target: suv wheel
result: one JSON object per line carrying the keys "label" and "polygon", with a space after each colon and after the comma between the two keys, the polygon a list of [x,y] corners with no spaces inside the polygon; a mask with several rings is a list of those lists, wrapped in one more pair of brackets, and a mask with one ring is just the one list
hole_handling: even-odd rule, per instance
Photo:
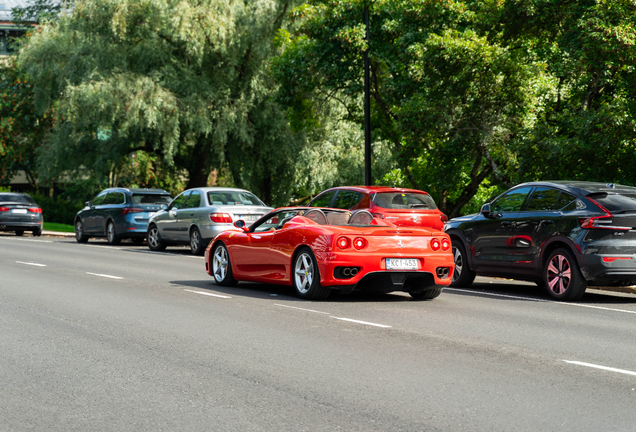
{"label": "suv wheel", "polygon": [[564,248],[559,248],[552,252],[549,256],[543,268],[543,276],[548,293],[555,299],[569,301],[576,301],[582,297],[587,287],[587,282],[584,278],[579,268],[577,261],[570,251]]}
{"label": "suv wheel", "polygon": [[455,268],[453,272],[451,287],[470,287],[474,280],[476,275],[474,271],[471,270],[468,265],[467,254],[464,245],[458,240],[452,240],[452,251],[454,259]]}
{"label": "suv wheel", "polygon": [[120,241],[121,241],[116,232],[114,223],[111,220],[107,225],[107,240],[108,244],[112,245],[116,245],[120,243]]}

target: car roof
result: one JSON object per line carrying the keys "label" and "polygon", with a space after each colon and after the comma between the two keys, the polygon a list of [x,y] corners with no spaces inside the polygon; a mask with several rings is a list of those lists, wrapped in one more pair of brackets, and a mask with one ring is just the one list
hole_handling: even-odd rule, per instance
{"label": "car roof", "polygon": [[190,188],[193,189],[197,189],[201,190],[205,192],[211,192],[209,191],[216,192],[226,191],[239,192],[244,192],[253,193],[249,191],[248,190],[239,188],[223,187],[199,187],[197,188]]}
{"label": "car roof", "polygon": [[405,188],[400,188],[388,186],[340,186],[328,189],[324,192],[330,191],[341,190],[353,190],[358,192],[367,193],[394,192],[422,193],[428,194],[428,192],[420,190]]}
{"label": "car roof", "polygon": [[107,188],[101,192],[112,191],[124,191],[129,192],[134,194],[137,193],[163,194],[169,194],[169,192],[165,190],[156,188],[132,188],[116,187],[111,188]]}
{"label": "car roof", "polygon": [[523,183],[517,186],[546,186],[555,187],[566,190],[572,193],[584,196],[594,193],[602,192],[613,193],[625,192],[634,194],[636,191],[636,187],[611,183],[580,181],[566,181],[558,180],[556,181],[543,181]]}

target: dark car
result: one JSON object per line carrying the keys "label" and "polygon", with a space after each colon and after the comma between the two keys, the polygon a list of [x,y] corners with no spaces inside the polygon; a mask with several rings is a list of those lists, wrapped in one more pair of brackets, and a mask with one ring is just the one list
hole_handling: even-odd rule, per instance
{"label": "dark car", "polygon": [[106,237],[109,244],[118,244],[122,239],[131,238],[134,243],[139,244],[143,242],[146,236],[148,220],[156,212],[167,207],[173,198],[166,190],[158,189],[109,188],[99,193],[92,201],[86,202],[86,207],[78,212],[74,223],[77,242],[87,242],[90,237]]}
{"label": "dark car", "polygon": [[367,210],[377,217],[397,226],[430,227],[441,231],[447,218],[437,207],[432,197],[424,191],[383,186],[346,186],[344,187],[335,187],[322,192],[307,204],[311,207],[325,207],[349,210]]}
{"label": "dark car", "polygon": [[480,213],[452,219],[446,224],[445,231],[451,236],[455,263],[452,286],[469,287],[476,275],[491,276],[530,281],[545,286],[552,297],[561,300],[578,300],[589,286],[629,284],[636,280],[636,188],[614,184],[567,181],[521,183],[483,206]]}
{"label": "dark car", "polygon": [[14,231],[17,236],[22,236],[25,231],[31,231],[35,237],[42,235],[42,227],[43,221],[42,210],[29,194],[17,193],[8,193],[2,192],[0,195],[0,231]]}

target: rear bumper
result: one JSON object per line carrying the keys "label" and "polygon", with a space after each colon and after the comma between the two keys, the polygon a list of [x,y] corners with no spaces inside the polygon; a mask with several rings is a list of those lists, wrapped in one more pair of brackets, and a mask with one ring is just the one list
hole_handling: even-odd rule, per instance
{"label": "rear bumper", "polygon": [[583,274],[586,280],[591,281],[636,281],[636,255],[608,255],[584,254],[579,257],[579,263]]}
{"label": "rear bumper", "polygon": [[42,227],[42,221],[24,222],[18,222],[14,221],[10,222],[4,222],[0,221],[0,231],[7,231],[22,230],[31,231],[43,228]]}

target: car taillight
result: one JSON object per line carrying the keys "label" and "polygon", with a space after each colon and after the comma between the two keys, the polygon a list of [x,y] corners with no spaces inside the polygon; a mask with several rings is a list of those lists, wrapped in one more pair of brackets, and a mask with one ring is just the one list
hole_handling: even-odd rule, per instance
{"label": "car taillight", "polygon": [[441,243],[442,248],[444,251],[448,251],[449,250],[451,245],[449,240],[445,238],[444,238]]}
{"label": "car taillight", "polygon": [[446,216],[443,212],[440,216],[440,220],[443,222],[448,222],[449,218],[448,220],[447,214]]}
{"label": "car taillight", "polygon": [[9,210],[11,209],[7,207],[0,207],[0,212],[10,211]]}
{"label": "car taillight", "polygon": [[358,237],[353,240],[353,244],[355,249],[360,250],[366,247],[367,246],[367,242],[366,239],[359,237]]}
{"label": "car taillight", "polygon": [[144,212],[144,210],[140,208],[124,208],[122,211],[122,215],[126,215],[130,213],[133,213]]}
{"label": "car taillight", "polygon": [[441,245],[439,240],[437,238],[433,238],[430,243],[430,246],[433,251],[437,251],[439,250]]}
{"label": "car taillight", "polygon": [[35,213],[42,213],[42,209],[40,208],[29,208],[28,211]]}
{"label": "car taillight", "polygon": [[225,213],[211,213],[210,216],[211,221],[217,223],[232,223],[232,219],[230,215]]}
{"label": "car taillight", "polygon": [[350,240],[346,237],[339,237],[336,242],[337,246],[341,249],[345,249],[349,247],[350,245]]}
{"label": "car taillight", "polygon": [[604,207],[599,203],[592,199],[588,197],[588,199],[600,209],[606,213],[605,215],[585,218],[579,218],[578,220],[581,228],[588,229],[602,229],[617,230],[628,231],[632,228],[628,227],[616,226],[611,225],[613,221],[613,217],[611,213]]}

